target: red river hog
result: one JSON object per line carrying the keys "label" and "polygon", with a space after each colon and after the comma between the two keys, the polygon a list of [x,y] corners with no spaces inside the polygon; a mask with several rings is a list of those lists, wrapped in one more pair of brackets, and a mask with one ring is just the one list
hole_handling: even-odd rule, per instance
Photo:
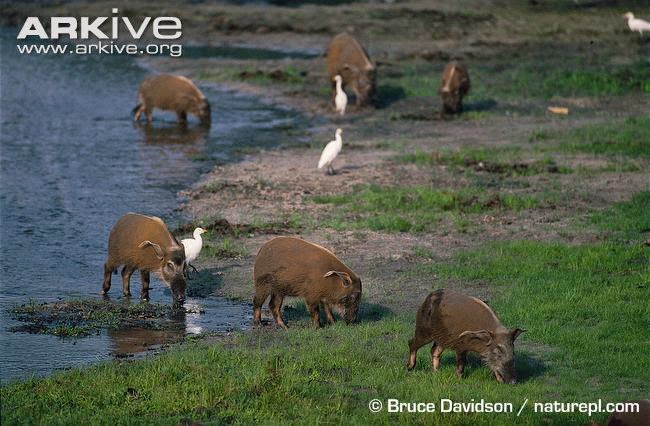
{"label": "red river hog", "polygon": [[467,69],[463,64],[457,61],[452,61],[445,66],[442,75],[441,83],[439,89],[439,93],[442,99],[443,113],[453,114],[462,112],[463,106],[461,102],[470,89],[470,81]]}
{"label": "red river hog", "polygon": [[253,325],[258,326],[261,322],[261,307],[270,295],[269,307],[277,325],[287,328],[280,314],[284,297],[291,296],[304,298],[315,326],[320,326],[319,307],[321,303],[329,324],[335,321],[331,308],[333,307],[339,312],[347,323],[355,322],[360,302],[362,289],[361,279],[330,251],[318,245],[293,237],[277,237],[264,244],[257,255],[254,267],[254,281],[255,287]]}
{"label": "red river hog", "polygon": [[134,120],[138,122],[143,112],[149,124],[152,120],[152,113],[155,108],[176,112],[179,123],[186,123],[188,113],[194,114],[200,120],[201,124],[209,126],[211,121],[211,108],[209,102],[200,90],[188,79],[182,76],[164,74],[148,77],[141,83],[138,94],[138,103],[133,110]]}
{"label": "red river hog", "polygon": [[355,94],[357,107],[370,105],[374,102],[374,98],[376,86],[376,68],[370,59],[366,51],[354,37],[346,33],[341,33],[334,37],[327,48],[326,55],[326,63],[328,75],[332,90],[332,102],[334,102],[336,94],[336,86],[335,75],[341,75],[343,89],[349,88]]}
{"label": "red river hog", "polygon": [[438,371],[440,356],[445,349],[453,349],[456,353],[456,374],[461,378],[466,361],[466,354],[470,351],[478,353],[494,374],[498,382],[513,384],[517,381],[514,356],[514,341],[524,330],[518,328],[510,329],[505,328],[490,307],[478,299],[445,289],[439,289],[429,294],[417,312],[415,334],[409,342],[410,355],[407,369],[412,370],[416,363],[416,353],[421,346],[433,341],[431,350],[433,371]]}
{"label": "red river hog", "polygon": [[133,213],[127,213],[118,220],[110,232],[108,244],[108,257],[104,266],[104,278],[102,292],[105,296],[111,288],[111,275],[120,265],[124,265],[121,272],[124,296],[130,296],[130,277],[136,269],[140,271],[142,284],[141,297],[144,301],[149,299],[150,272],[154,272],[158,276],[170,287],[175,306],[180,306],[185,298],[186,281],[185,277],[186,261],[184,248],[170,232],[164,222],[159,217],[151,217]]}

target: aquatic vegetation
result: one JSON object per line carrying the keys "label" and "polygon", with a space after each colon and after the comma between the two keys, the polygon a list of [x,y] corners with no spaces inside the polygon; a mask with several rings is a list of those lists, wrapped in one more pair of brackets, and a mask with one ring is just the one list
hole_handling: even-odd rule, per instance
{"label": "aquatic vegetation", "polygon": [[14,319],[26,323],[12,327],[11,331],[48,334],[52,334],[63,337],[79,337],[97,333],[105,329],[116,329],[132,327],[159,329],[164,328],[171,323],[175,316],[188,311],[173,309],[171,305],[148,303],[134,303],[88,299],[75,300],[50,303],[38,303],[34,301],[10,309],[10,313]]}

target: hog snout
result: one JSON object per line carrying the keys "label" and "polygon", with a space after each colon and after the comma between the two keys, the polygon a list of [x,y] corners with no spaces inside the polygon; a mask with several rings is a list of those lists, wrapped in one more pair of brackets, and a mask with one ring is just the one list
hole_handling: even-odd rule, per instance
{"label": "hog snout", "polygon": [[200,123],[205,126],[209,126],[211,123],[211,109],[210,104],[206,103],[202,108],[199,114]]}
{"label": "hog snout", "polygon": [[344,320],[347,324],[351,324],[356,322],[357,321],[358,311],[358,306],[351,306],[353,307],[348,307],[344,309],[344,314],[343,316]]}
{"label": "hog snout", "polygon": [[517,378],[515,368],[513,363],[509,363],[501,367],[494,369],[495,378],[498,382],[508,384],[517,384]]}
{"label": "hog snout", "polygon": [[170,284],[171,292],[172,292],[173,304],[175,308],[181,307],[185,300],[185,296],[186,282],[182,275],[176,275]]}

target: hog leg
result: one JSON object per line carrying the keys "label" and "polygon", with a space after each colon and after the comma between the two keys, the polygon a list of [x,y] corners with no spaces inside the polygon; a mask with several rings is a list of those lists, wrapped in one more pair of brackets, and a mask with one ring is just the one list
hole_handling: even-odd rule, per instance
{"label": "hog leg", "polygon": [[409,342],[409,351],[410,349],[409,361],[407,367],[409,371],[415,367],[416,361],[416,355],[419,348],[433,340],[433,338],[428,336],[427,334],[416,329],[415,335]]}
{"label": "hog leg", "polygon": [[139,121],[142,114],[145,109],[144,105],[140,104],[135,110],[134,121]]}
{"label": "hog leg", "polygon": [[123,290],[123,295],[126,296],[130,296],[130,279],[132,274],[135,270],[136,269],[128,265],[125,265],[122,270],[121,274],[122,278]]}
{"label": "hog leg", "polygon": [[283,296],[276,294],[272,294],[269,303],[269,307],[273,315],[277,325],[287,330],[287,327],[283,320],[281,315],[281,311],[283,300]]}
{"label": "hog leg", "polygon": [[438,345],[433,345],[431,349],[432,361],[432,368],[434,371],[438,371],[440,363],[440,357],[444,349],[442,346]]}
{"label": "hog leg", "polygon": [[104,266],[104,277],[101,294],[105,295],[109,292],[111,285],[111,277],[112,273],[115,269],[109,265],[107,261]]}
{"label": "hog leg", "polygon": [[144,112],[146,117],[147,123],[151,124],[152,122],[152,108],[146,107],[145,108]]}
{"label": "hog leg", "polygon": [[333,325],[336,322],[334,316],[333,316],[331,308],[329,304],[325,302],[323,302],[323,309],[325,313],[327,319],[329,323]]}
{"label": "hog leg", "polygon": [[336,97],[336,83],[333,79],[331,82],[331,99],[332,105],[336,105],[335,99]]}
{"label": "hog leg", "polygon": [[253,301],[253,326],[261,326],[261,309],[269,294],[269,289],[268,285],[256,285],[255,294]]}
{"label": "hog leg", "polygon": [[187,115],[186,111],[176,111],[177,117],[177,119],[179,123],[183,124],[187,122]]}
{"label": "hog leg", "polygon": [[457,351],[456,354],[456,374],[458,378],[462,378],[462,376],[466,362],[466,356],[467,352],[463,351],[464,352]]}
{"label": "hog leg", "polygon": [[144,271],[140,270],[141,276],[141,285],[142,283],[141,292],[141,299],[145,301],[149,301],[149,292],[150,278],[150,274],[148,271]]}
{"label": "hog leg", "polygon": [[320,318],[319,303],[317,302],[315,303],[308,303],[308,305],[307,306],[312,318],[312,322],[315,327],[321,327]]}
{"label": "hog leg", "polygon": [[356,107],[361,107],[363,103],[362,95],[361,94],[358,87],[358,84],[355,80],[352,85],[352,89],[355,95],[355,103]]}

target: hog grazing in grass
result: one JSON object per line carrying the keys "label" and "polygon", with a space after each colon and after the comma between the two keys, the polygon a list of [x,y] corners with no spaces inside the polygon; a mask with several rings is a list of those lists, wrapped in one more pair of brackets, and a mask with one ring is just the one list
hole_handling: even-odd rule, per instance
{"label": "hog grazing in grass", "polygon": [[326,56],[326,62],[329,79],[332,89],[332,102],[335,102],[337,84],[335,77],[339,74],[342,78],[342,83],[343,89],[349,88],[355,94],[357,107],[370,105],[374,103],[374,99],[376,84],[376,68],[370,59],[367,53],[358,41],[353,37],[346,33],[341,33],[333,38],[327,49]]}
{"label": "hog grazing in grass", "polygon": [[448,348],[456,351],[456,374],[461,378],[466,361],[466,353],[470,351],[478,353],[492,371],[499,382],[513,384],[517,382],[514,357],[514,343],[519,334],[525,330],[517,329],[508,329],[503,326],[493,311],[481,300],[445,289],[440,289],[429,294],[417,313],[415,335],[409,342],[410,355],[407,369],[412,370],[416,363],[416,353],[421,346],[433,341],[431,350],[433,370],[438,371],[440,355]]}
{"label": "hog grazing in grass", "polygon": [[164,74],[146,78],[140,85],[138,96],[138,105],[133,109],[134,120],[138,122],[143,112],[148,122],[152,122],[152,113],[155,108],[176,112],[179,123],[187,123],[187,113],[195,114],[203,125],[209,126],[211,122],[211,108],[209,102],[200,90],[187,78],[180,76]]}
{"label": "hog grazing in grass", "polygon": [[170,232],[165,224],[160,218],[131,213],[127,213],[119,219],[110,232],[108,244],[108,258],[104,266],[104,277],[102,294],[106,296],[111,286],[111,275],[120,265],[124,265],[121,272],[124,296],[130,296],[130,278],[135,270],[140,270],[142,284],[141,297],[144,301],[149,299],[150,272],[157,274],[171,289],[174,305],[179,307],[185,299],[186,282],[185,277],[186,261],[184,248]]}
{"label": "hog grazing in grass", "polygon": [[281,316],[281,310],[284,297],[295,296],[304,298],[315,326],[320,326],[319,304],[322,305],[329,324],[336,322],[331,310],[332,306],[341,313],[347,324],[355,321],[360,303],[362,288],[361,281],[356,274],[327,249],[294,237],[277,237],[264,244],[257,255],[254,268],[255,295],[253,301],[254,313],[253,326],[261,325],[261,307],[270,294],[269,306],[277,325],[287,328]]}
{"label": "hog grazing in grass", "polygon": [[456,61],[452,61],[445,66],[442,75],[441,83],[439,89],[439,93],[442,99],[443,108],[442,109],[443,113],[453,114],[462,112],[463,107],[462,103],[463,97],[470,91],[470,81],[467,69],[464,65]]}

